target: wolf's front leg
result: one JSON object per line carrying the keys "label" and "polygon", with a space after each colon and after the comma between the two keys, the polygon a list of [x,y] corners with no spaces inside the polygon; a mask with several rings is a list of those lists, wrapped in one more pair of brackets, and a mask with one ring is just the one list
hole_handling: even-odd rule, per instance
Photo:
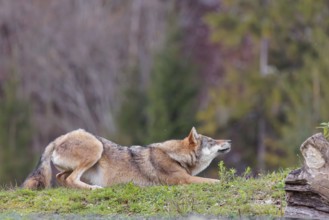
{"label": "wolf's front leg", "polygon": [[186,182],[187,184],[196,183],[211,183],[209,184],[219,183],[220,181],[216,179],[206,178],[195,176],[189,176],[186,178]]}

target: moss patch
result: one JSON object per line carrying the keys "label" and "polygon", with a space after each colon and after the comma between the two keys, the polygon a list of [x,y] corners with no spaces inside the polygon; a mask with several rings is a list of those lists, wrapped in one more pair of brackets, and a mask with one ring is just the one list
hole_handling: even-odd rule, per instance
{"label": "moss patch", "polygon": [[121,185],[93,191],[67,189],[65,188],[57,188],[38,191],[34,191],[16,188],[9,190],[0,190],[0,212],[5,213],[15,213],[19,215],[23,215],[36,213],[43,214],[51,214],[108,215],[139,216],[170,216],[185,215],[191,213],[210,215],[235,216],[245,215],[250,216],[282,216],[285,205],[284,180],[289,170],[273,173],[255,178],[236,177],[233,171],[227,171],[222,168],[220,174],[222,181],[220,184],[208,185],[210,184],[198,184],[175,186],[157,186],[140,188],[132,184]]}

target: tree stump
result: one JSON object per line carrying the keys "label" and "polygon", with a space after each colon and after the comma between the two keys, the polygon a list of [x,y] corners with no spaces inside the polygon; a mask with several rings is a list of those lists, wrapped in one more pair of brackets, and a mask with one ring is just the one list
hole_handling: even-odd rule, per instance
{"label": "tree stump", "polygon": [[324,218],[329,219],[329,143],[321,133],[318,133],[309,138],[301,145],[300,149],[304,159],[304,163],[302,168],[292,171],[287,177],[285,181],[285,186],[287,206],[285,210],[285,217],[306,218]]}

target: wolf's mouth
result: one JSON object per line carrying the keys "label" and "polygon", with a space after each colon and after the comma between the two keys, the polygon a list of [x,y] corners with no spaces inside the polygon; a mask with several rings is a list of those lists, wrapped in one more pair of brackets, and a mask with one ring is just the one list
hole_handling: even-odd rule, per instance
{"label": "wolf's mouth", "polygon": [[226,153],[230,151],[230,148],[225,148],[227,149],[220,149],[219,148],[218,153]]}
{"label": "wolf's mouth", "polygon": [[230,144],[226,143],[228,144],[224,144],[223,148],[218,150],[217,152],[220,153],[225,153],[229,152],[231,148]]}

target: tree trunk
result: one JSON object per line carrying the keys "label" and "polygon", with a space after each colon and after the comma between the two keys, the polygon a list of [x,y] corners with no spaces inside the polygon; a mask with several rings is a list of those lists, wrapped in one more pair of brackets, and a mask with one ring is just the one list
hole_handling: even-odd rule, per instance
{"label": "tree trunk", "polygon": [[285,217],[306,218],[329,218],[329,143],[320,132],[309,138],[302,144],[300,149],[304,158],[304,164],[302,168],[292,171],[287,177],[285,181],[286,187],[285,185],[287,205],[285,212]]}
{"label": "tree trunk", "polygon": [[[258,121],[258,135],[257,140],[258,138],[257,149],[257,159],[258,165],[257,163],[258,171],[260,172],[264,172],[265,168],[265,164],[266,148],[265,144],[266,132],[266,123],[264,111],[263,107],[261,107],[260,115]],[[268,74],[268,46],[269,42],[267,38],[266,37],[262,37],[260,44],[260,54],[259,61],[260,75],[264,77]],[[265,98],[263,94],[261,94],[261,106]]]}
{"label": "tree trunk", "polygon": [[263,76],[265,76],[269,74],[268,63],[268,55],[269,41],[266,37],[262,37],[260,44],[260,58],[259,62],[260,74]]}
{"label": "tree trunk", "polygon": [[138,36],[140,28],[141,12],[142,12],[143,0],[135,0],[132,2],[131,21],[130,27],[129,44],[129,50],[128,48],[129,54],[129,66],[132,67],[137,64],[137,60],[139,48],[139,36]]}
{"label": "tree trunk", "polygon": [[258,172],[264,172],[265,168],[265,158],[266,154],[265,137],[266,135],[265,124],[266,126],[265,121],[263,114],[261,113],[260,117],[258,120],[258,142],[257,153],[257,157],[258,165],[257,163]]}

